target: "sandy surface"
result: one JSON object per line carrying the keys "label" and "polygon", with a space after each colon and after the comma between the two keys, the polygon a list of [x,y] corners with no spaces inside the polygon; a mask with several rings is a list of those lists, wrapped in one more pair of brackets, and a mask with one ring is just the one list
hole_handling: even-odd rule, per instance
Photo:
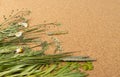
{"label": "sandy surface", "polygon": [[69,34],[64,36],[61,36],[60,38],[64,44],[63,44],[65,51],[79,51],[81,52],[75,55],[87,55],[92,56],[92,57],[97,59],[97,62],[94,62],[95,68],[94,70],[89,72],[90,74],[90,76],[88,77],[120,77],[120,0],[0,0],[0,18],[5,14],[9,14],[11,10],[16,9],[27,8],[32,11],[32,17],[31,15],[33,22],[30,24],[34,24],[41,23],[45,20],[49,22],[52,22],[57,21],[62,23],[63,25],[62,29],[70,31],[69,32]]}

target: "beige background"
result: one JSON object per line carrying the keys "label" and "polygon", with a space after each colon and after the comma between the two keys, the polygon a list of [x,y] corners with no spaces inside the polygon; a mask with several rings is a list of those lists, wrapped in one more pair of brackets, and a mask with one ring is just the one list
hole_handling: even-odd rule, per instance
{"label": "beige background", "polygon": [[94,62],[95,68],[94,70],[89,72],[90,74],[90,76],[88,77],[120,77],[120,0],[0,0],[0,18],[2,18],[2,15],[7,14],[9,14],[11,11],[12,10],[16,9],[27,8],[32,11],[32,20],[31,24],[34,24],[41,23],[45,20],[49,22],[52,22],[57,21],[62,23],[63,25],[62,29],[70,31],[69,32],[69,34],[64,36],[61,36],[60,39],[64,42],[63,46],[66,52],[67,51],[79,51],[81,52],[75,55],[87,55],[92,56],[92,57],[97,59],[97,62]]}

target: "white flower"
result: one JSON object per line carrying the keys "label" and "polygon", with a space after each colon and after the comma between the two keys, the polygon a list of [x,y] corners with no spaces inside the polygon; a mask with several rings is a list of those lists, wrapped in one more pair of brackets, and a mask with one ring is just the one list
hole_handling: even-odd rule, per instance
{"label": "white flower", "polygon": [[16,53],[23,53],[25,51],[21,48],[17,48],[16,51]]}
{"label": "white flower", "polygon": [[15,33],[15,36],[18,37],[22,36],[23,32],[19,32]]}
{"label": "white flower", "polygon": [[23,26],[27,28],[28,27],[28,23],[22,22],[21,22],[17,24]]}

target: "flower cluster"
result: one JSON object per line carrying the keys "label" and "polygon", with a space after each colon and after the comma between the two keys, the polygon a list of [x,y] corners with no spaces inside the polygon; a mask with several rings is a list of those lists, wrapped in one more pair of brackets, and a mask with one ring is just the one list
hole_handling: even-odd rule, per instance
{"label": "flower cluster", "polygon": [[[21,26],[22,26],[26,28],[28,27],[28,23],[24,22],[21,22],[17,24]],[[23,35],[23,31],[18,31],[20,32],[15,33],[16,38],[17,37],[21,37]]]}

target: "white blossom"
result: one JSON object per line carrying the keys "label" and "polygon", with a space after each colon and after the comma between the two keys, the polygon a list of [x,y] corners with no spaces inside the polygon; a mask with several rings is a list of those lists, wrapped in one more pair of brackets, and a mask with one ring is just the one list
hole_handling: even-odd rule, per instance
{"label": "white blossom", "polygon": [[16,53],[23,53],[23,49],[21,48],[17,48],[16,51]]}
{"label": "white blossom", "polygon": [[23,33],[24,32],[18,32],[16,33],[15,34],[16,37],[21,37]]}
{"label": "white blossom", "polygon": [[21,22],[17,24],[23,26],[27,28],[28,27],[28,23],[22,22]]}

